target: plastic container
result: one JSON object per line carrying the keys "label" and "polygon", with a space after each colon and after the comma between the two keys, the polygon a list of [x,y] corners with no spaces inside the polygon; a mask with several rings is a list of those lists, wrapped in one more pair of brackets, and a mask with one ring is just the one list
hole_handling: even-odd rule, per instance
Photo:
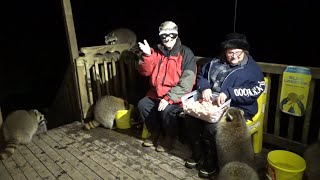
{"label": "plastic container", "polygon": [[[193,108],[190,109],[190,103],[194,103],[201,98],[202,95],[201,94],[199,91],[195,90],[190,93],[187,94],[182,97],[181,98],[182,103],[183,105],[184,113],[197,118],[200,119],[204,120],[208,122],[213,123],[217,122],[220,118],[224,111],[225,107],[229,107],[230,106],[231,98],[222,105],[213,111],[210,111],[202,109],[204,111],[203,113],[195,112]],[[211,99],[213,102],[217,98],[219,94],[217,93],[213,93]]]}
{"label": "plastic container", "polygon": [[129,110],[120,110],[117,112],[115,117],[116,123],[117,128],[122,129],[126,129],[131,128],[130,120],[131,114],[131,112],[134,106],[130,104],[129,106]]}
{"label": "plastic container", "polygon": [[267,157],[268,163],[268,170],[266,175],[268,179],[273,180],[302,180],[304,171],[306,168],[306,163],[304,159],[300,156],[292,152],[283,150],[276,150],[269,152]]}

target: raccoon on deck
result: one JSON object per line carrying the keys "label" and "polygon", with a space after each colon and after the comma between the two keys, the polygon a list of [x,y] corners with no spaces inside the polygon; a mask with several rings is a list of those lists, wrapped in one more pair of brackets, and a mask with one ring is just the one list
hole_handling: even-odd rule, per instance
{"label": "raccoon on deck", "polygon": [[218,176],[218,180],[258,180],[260,179],[256,171],[252,168],[246,164],[241,162],[235,161],[234,161],[226,164],[220,171]]}
{"label": "raccoon on deck", "polygon": [[126,43],[130,44],[130,48],[137,44],[137,37],[135,33],[131,30],[126,28],[119,28],[114,30],[113,30],[106,35],[105,38],[105,43],[108,45],[121,44]]}
{"label": "raccoon on deck", "polygon": [[235,161],[243,162],[251,166],[253,162],[254,156],[251,139],[251,135],[247,125],[244,116],[243,117],[244,112],[238,108],[230,107],[225,111],[217,125],[216,139],[216,143],[219,166],[220,169],[225,165],[230,162]]}
{"label": "raccoon on deck", "polygon": [[4,150],[0,155],[0,159],[2,160],[7,158],[14,154],[15,151],[20,144],[27,144],[32,141],[32,136],[36,134],[39,127],[45,125],[45,119],[43,114],[36,110],[28,110],[30,111],[22,110],[18,110],[9,114],[6,118],[3,124],[3,134],[6,145]]}
{"label": "raccoon on deck", "polygon": [[117,111],[122,110],[127,110],[129,109],[129,105],[127,101],[121,98],[113,96],[107,95],[106,96],[102,96],[95,104],[93,112],[94,120],[89,121],[89,122],[84,124],[83,128],[87,130],[93,129],[94,128],[100,125],[104,126],[103,127],[111,129],[113,127],[114,121]]}

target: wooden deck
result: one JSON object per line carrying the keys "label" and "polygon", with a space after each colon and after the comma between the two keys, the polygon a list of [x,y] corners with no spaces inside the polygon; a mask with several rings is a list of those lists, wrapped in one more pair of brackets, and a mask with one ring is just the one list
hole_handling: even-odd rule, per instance
{"label": "wooden deck", "polygon": [[[132,129],[119,131],[102,128],[97,128],[89,131],[81,130],[81,123],[76,122],[52,129],[43,134],[35,136],[30,144],[19,146],[18,151],[11,157],[0,162],[0,180],[12,180],[28,179],[32,180],[43,179],[60,179],[64,180],[73,179],[77,180],[86,179],[94,180],[95,179],[152,179],[200,179],[195,169],[188,169],[184,167],[184,160],[189,157],[191,153],[188,147],[178,142],[174,146],[175,148],[169,152],[161,153],[156,152],[153,148],[146,148],[141,146],[142,142],[139,136],[140,132],[138,129]],[[265,171],[267,150],[264,149],[263,152],[256,156],[257,165],[261,179],[265,179]]]}

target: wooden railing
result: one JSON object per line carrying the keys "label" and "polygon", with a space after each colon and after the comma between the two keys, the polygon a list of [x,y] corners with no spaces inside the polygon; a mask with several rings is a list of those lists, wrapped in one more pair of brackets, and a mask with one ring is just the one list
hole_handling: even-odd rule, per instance
{"label": "wooden railing", "polygon": [[[318,93],[315,93],[315,89],[320,85],[315,83],[320,79],[320,68],[308,67],[311,71],[311,76],[312,76],[309,88],[309,92],[305,114],[301,117],[294,116],[283,113],[280,109],[280,97],[282,84],[283,74],[288,65],[282,64],[277,64],[261,62],[257,62],[260,66],[266,77],[274,81],[269,88],[269,98],[267,99],[268,105],[265,112],[266,114],[266,119],[264,125],[264,142],[271,144],[301,153],[308,144],[315,139],[320,139],[319,133],[319,126],[311,129],[318,132],[310,132],[311,125],[317,126],[317,113],[318,107],[314,107],[315,101],[316,99],[320,99]],[[315,136],[315,133],[317,137],[313,137],[309,135]]]}
{"label": "wooden railing", "polygon": [[[130,44],[119,44],[117,45],[109,45],[90,47],[85,47],[80,50],[83,55],[76,59],[76,64],[78,81],[79,85],[80,97],[82,112],[82,119],[88,119],[92,117],[92,106],[101,96],[106,95],[113,95],[118,97],[127,98],[127,96],[131,86],[129,88],[128,85],[134,84],[135,77],[135,73],[131,72],[134,70],[134,64],[130,63],[135,61],[125,61],[129,59],[131,53],[127,50],[130,48]],[[133,67],[131,68],[125,68],[127,67]]]}

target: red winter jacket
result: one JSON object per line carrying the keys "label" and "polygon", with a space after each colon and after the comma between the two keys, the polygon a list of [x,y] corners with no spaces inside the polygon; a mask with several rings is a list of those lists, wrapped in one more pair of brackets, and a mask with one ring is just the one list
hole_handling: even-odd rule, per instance
{"label": "red winter jacket", "polygon": [[156,99],[160,99],[164,98],[171,104],[177,104],[181,103],[181,97],[186,94],[192,91],[193,85],[195,84],[197,67],[196,64],[196,59],[191,49],[181,44],[179,37],[176,43],[171,51],[165,49],[163,45],[159,44],[156,49],[151,48],[152,55],[148,56],[143,56],[143,58],[139,64],[138,70],[141,75],[150,77],[150,89],[145,96]]}

